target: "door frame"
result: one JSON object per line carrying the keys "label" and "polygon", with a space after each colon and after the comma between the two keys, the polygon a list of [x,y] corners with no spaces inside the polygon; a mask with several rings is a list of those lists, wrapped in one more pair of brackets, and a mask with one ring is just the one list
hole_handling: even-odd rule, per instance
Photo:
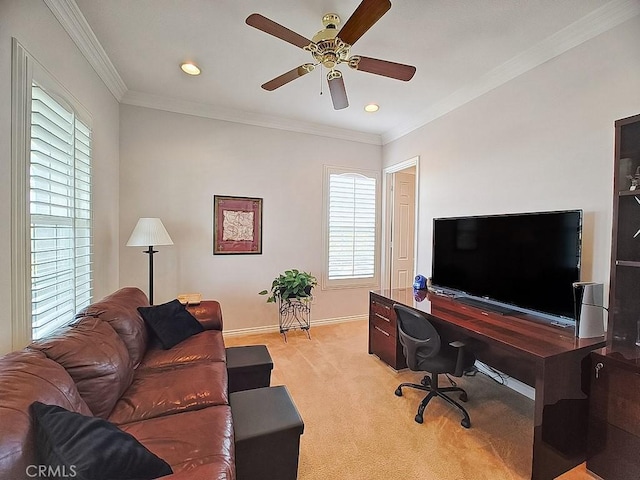
{"label": "door frame", "polygon": [[417,270],[417,255],[419,223],[419,183],[420,173],[419,169],[420,157],[416,156],[407,160],[390,166],[383,169],[382,182],[382,191],[384,192],[382,200],[382,227],[381,260],[381,289],[389,289],[391,284],[391,254],[390,250],[391,246],[391,230],[393,210],[392,197],[393,174],[411,167],[415,167],[415,216],[414,221],[415,225],[414,234],[414,275]]}

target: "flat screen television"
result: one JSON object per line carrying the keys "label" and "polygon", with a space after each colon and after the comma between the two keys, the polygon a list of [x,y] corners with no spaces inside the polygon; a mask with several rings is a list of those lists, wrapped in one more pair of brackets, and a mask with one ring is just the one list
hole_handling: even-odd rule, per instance
{"label": "flat screen television", "polygon": [[435,218],[433,224],[432,285],[437,288],[451,290],[455,293],[489,300],[572,320],[574,316],[573,297],[573,282],[580,282],[582,210],[446,218]]}

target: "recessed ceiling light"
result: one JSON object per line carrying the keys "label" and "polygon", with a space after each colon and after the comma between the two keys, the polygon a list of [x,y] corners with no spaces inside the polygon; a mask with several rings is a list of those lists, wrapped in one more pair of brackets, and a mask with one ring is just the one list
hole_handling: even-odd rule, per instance
{"label": "recessed ceiling light", "polygon": [[379,110],[379,106],[376,104],[372,104],[365,105],[364,110],[367,112],[371,113],[376,112]]}
{"label": "recessed ceiling light", "polygon": [[190,75],[199,75],[201,72],[200,68],[193,63],[189,62],[185,62],[187,63],[182,63],[180,66],[182,70],[186,73]]}

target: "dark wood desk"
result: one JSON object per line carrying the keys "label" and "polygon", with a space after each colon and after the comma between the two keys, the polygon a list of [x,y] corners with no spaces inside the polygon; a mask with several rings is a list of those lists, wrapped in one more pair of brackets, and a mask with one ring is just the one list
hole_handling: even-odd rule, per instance
{"label": "dark wood desk", "polygon": [[572,328],[561,327],[542,322],[534,316],[525,314],[501,315],[459,303],[450,298],[419,292],[415,298],[411,288],[370,292],[369,353],[377,354],[381,359],[397,369],[406,367],[399,342],[393,303],[400,303],[427,314],[446,341],[461,340],[476,355],[477,359],[535,388],[532,480],[551,480],[586,460],[586,444],[590,363],[589,352],[605,345],[605,338],[577,339]]}

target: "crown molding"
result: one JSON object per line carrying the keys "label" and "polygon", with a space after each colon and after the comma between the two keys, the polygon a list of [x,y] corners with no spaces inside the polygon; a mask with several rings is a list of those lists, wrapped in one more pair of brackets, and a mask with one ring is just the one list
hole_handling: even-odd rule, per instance
{"label": "crown molding", "polygon": [[379,135],[306,122],[300,122],[284,118],[228,109],[133,91],[129,91],[89,25],[74,0],[43,0],[47,5],[113,95],[121,103],[233,122],[310,134],[377,145],[385,145],[435,120],[540,65],[640,14],[640,3],[636,0],[613,0],[483,75],[478,80],[459,89],[440,101],[432,105],[413,118]]}
{"label": "crown molding", "polygon": [[291,131],[376,145],[381,145],[382,141],[379,135],[306,122],[301,122],[278,117],[220,108],[209,105],[152,95],[140,92],[129,91],[119,74],[74,0],[43,0],[113,95],[119,102],[127,104],[215,119],[264,127]]}
{"label": "crown molding", "polygon": [[127,89],[125,84],[103,48],[74,0],[44,0],[45,3],[71,38],[115,98],[120,102]]}
{"label": "crown molding", "polygon": [[308,134],[375,145],[383,145],[380,135],[361,132],[307,122],[298,121],[279,117],[223,108],[203,103],[193,102],[128,90],[122,98],[121,103],[160,110],[231,122]]}
{"label": "crown molding", "polygon": [[464,86],[442,100],[432,105],[411,120],[403,123],[383,133],[382,138],[383,146],[425,125],[544,63],[640,14],[640,2],[636,0],[613,0],[564,28],[483,75],[471,84]]}

